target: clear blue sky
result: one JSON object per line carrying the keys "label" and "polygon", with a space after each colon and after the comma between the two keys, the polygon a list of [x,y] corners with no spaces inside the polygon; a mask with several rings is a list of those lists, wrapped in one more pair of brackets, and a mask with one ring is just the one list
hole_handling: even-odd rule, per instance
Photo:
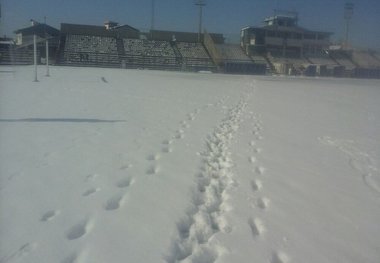
{"label": "clear blue sky", "polygon": [[[32,18],[43,22],[43,17],[47,16],[48,24],[58,28],[61,22],[72,23],[102,25],[105,20],[113,20],[123,24],[128,24],[142,30],[149,30],[151,22],[151,0],[0,0],[2,8],[2,15],[0,29],[2,34],[12,35],[13,30],[29,26],[29,20]],[[346,0],[206,0],[207,5],[204,9],[204,27],[211,32],[224,33],[230,41],[238,40],[240,28],[250,25],[260,25],[263,18],[272,14],[274,8],[299,11],[300,26],[310,29],[334,32],[334,39],[342,39],[344,29],[343,18],[343,7]],[[351,0],[355,5],[354,16],[352,22],[351,38],[354,45],[380,49],[380,0]],[[156,4],[155,21],[155,28],[164,30],[197,31],[198,25],[198,10],[194,5],[194,0],[155,0]]]}

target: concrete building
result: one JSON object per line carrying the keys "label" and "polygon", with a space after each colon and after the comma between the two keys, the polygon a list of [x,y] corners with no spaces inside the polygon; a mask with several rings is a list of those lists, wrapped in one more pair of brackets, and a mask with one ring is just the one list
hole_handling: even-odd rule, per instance
{"label": "concrete building", "polygon": [[291,12],[281,12],[275,11],[274,15],[265,19],[263,26],[255,27],[246,27],[241,30],[241,45],[248,55],[260,55],[269,53],[273,56],[282,57],[300,58],[304,56],[314,55],[318,55],[323,53],[325,49],[328,49],[330,42],[330,36],[333,34],[329,32],[316,31],[308,30],[299,26],[297,13]]}

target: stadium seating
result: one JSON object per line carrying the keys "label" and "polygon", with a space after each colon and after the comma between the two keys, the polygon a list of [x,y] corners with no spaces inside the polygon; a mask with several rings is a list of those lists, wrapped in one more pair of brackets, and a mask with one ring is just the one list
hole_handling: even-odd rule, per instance
{"label": "stadium seating", "polygon": [[191,70],[213,70],[215,67],[211,59],[207,53],[207,52],[201,43],[200,43],[177,42],[176,45],[180,53],[181,53],[183,65],[182,65],[184,69]]}
{"label": "stadium seating", "polygon": [[[13,47],[8,46],[6,47],[1,47],[0,50],[0,65],[25,65],[32,64],[34,63],[33,54],[33,50],[30,50],[26,48],[18,49],[13,48]],[[37,58],[41,57],[40,56],[39,52],[37,52]]]}
{"label": "stadium seating", "polygon": [[116,39],[109,37],[90,36],[84,35],[68,35],[66,39],[65,51],[76,52],[91,52],[106,53],[110,53],[117,54]]}
{"label": "stadium seating", "polygon": [[351,60],[348,53],[344,51],[338,51],[334,52],[330,52],[330,57],[335,61],[341,66],[342,66],[347,70],[352,71],[356,66]]}
{"label": "stadium seating", "polygon": [[120,65],[116,43],[116,39],[111,37],[90,36],[86,35],[67,35],[65,41],[64,51],[63,58],[64,64],[77,65],[102,66],[109,66]]}
{"label": "stadium seating", "polygon": [[367,68],[380,68],[380,61],[379,61],[375,58],[368,52],[354,51],[352,55],[352,59],[360,66],[358,67]]}
{"label": "stadium seating", "polygon": [[336,65],[336,64],[333,60],[328,57],[308,57],[308,60],[314,64],[319,65]]}
{"label": "stadium seating", "polygon": [[246,55],[238,44],[216,44],[216,47],[220,55],[223,60],[228,60],[241,61],[252,62],[252,60]]}
{"label": "stadium seating", "polygon": [[372,56],[380,62],[380,53],[372,53]]}
{"label": "stadium seating", "polygon": [[177,69],[177,71],[180,67],[179,62],[180,60],[177,58],[173,49],[169,42],[165,41],[148,40],[136,39],[123,39],[124,47],[124,54],[120,56],[123,64],[129,68],[137,68],[160,69],[168,69],[166,70]]}
{"label": "stadium seating", "polygon": [[181,42],[177,42],[177,46],[181,54],[184,58],[194,58],[209,59],[209,57],[205,49],[201,43],[195,43]]}
{"label": "stadium seating", "polygon": [[171,57],[175,57],[175,54],[173,48],[171,47],[169,42],[165,41],[146,40],[136,39],[123,39],[124,44],[124,48],[125,54],[133,55],[148,56],[156,56]]}

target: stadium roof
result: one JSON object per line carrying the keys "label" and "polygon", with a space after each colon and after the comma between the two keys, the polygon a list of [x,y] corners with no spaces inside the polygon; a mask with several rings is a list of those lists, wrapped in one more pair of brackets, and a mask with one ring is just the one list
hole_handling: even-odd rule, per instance
{"label": "stadium roof", "polygon": [[[155,30],[151,30],[150,33],[150,37],[155,40],[158,40],[171,41],[173,36],[175,37],[176,41],[183,42],[198,42],[198,33],[190,32],[169,31]],[[215,33],[209,33],[214,42],[220,44],[224,43],[224,38],[223,34]]]}
{"label": "stadium roof", "polygon": [[18,34],[29,35],[33,35],[35,34],[41,37],[45,37],[45,33],[51,36],[58,36],[60,32],[59,30],[46,24],[38,23],[38,24],[25,28],[24,28],[14,31],[14,33]]}
{"label": "stadium roof", "polygon": [[270,25],[264,25],[266,26],[256,27],[256,28],[259,28],[267,30],[284,31],[288,32],[301,33],[307,34],[308,33],[314,33],[330,35],[334,33],[330,32],[319,31],[309,30],[299,26],[288,27],[284,26]]}
{"label": "stadium roof", "polygon": [[62,23],[61,26],[61,34],[86,35],[98,36],[113,37],[117,35],[121,37],[128,37],[132,34],[133,35],[139,34],[139,30],[128,25],[122,25],[114,27],[115,28],[108,29],[107,30],[105,26],[89,25],[71,24],[66,23]]}

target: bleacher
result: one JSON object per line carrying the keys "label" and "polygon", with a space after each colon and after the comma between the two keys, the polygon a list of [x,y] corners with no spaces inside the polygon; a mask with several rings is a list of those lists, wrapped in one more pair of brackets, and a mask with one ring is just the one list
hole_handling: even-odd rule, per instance
{"label": "bleacher", "polygon": [[267,64],[267,63],[266,59],[262,56],[258,55],[253,55],[250,57],[251,59],[254,63],[263,64]]}
{"label": "bleacher", "polygon": [[373,52],[372,55],[376,60],[380,62],[380,53],[377,53]]}
{"label": "bleacher", "polygon": [[339,65],[344,66],[346,70],[351,70],[355,68],[356,67],[354,63],[353,62],[346,58],[335,58],[335,60]]}
{"label": "bleacher", "polygon": [[123,39],[124,54],[120,56],[121,60],[125,67],[130,68],[137,68],[160,69],[180,69],[179,59],[177,58],[173,49],[169,42],[165,41],[150,40],[134,39]]}
{"label": "bleacher", "polygon": [[369,53],[370,52],[364,51],[354,51],[352,55],[352,59],[357,63],[359,67],[364,68],[380,68],[380,62]]}
{"label": "bleacher", "polygon": [[306,65],[311,63],[305,58],[301,57],[297,58],[289,57],[275,56],[271,56],[272,63],[294,64],[292,65]]}
{"label": "bleacher", "polygon": [[265,74],[267,66],[264,58],[254,61],[244,53],[239,44],[215,44],[216,49],[219,56],[222,62],[223,68],[225,73],[242,74]]}
{"label": "bleacher", "polygon": [[333,51],[335,52],[330,51],[330,57],[335,61],[341,66],[343,66],[346,70],[351,71],[355,68],[356,68],[356,66],[351,60],[348,53],[346,51],[342,51],[338,50],[340,51]]}
{"label": "bleacher", "polygon": [[326,56],[327,57],[308,57],[309,61],[310,61],[314,64],[319,65],[325,65],[327,66],[332,65],[336,65],[338,64],[333,61],[333,60]]}
{"label": "bleacher", "polygon": [[124,48],[125,54],[135,55],[148,56],[156,56],[171,57],[175,57],[175,54],[173,48],[171,47],[169,42],[165,41],[148,40],[134,39],[123,39],[124,44]]}
{"label": "bleacher", "polygon": [[176,45],[182,57],[183,68],[185,68],[189,70],[213,70],[215,67],[211,59],[206,50],[201,43],[178,42],[177,41]]}
{"label": "bleacher", "polygon": [[252,60],[244,53],[239,44],[216,44],[216,47],[222,59],[224,60],[247,62],[252,62]]}
{"label": "bleacher", "polygon": [[177,42],[177,46],[181,54],[184,58],[194,58],[209,59],[209,57],[206,51],[201,43],[195,43],[181,42]]}
{"label": "bleacher", "polygon": [[[34,59],[33,50],[30,50],[26,48],[18,49],[15,48],[11,46],[6,46],[8,47],[0,47],[0,65],[29,65],[34,63]],[[37,57],[39,58],[40,57],[39,52],[38,51]]]}
{"label": "bleacher", "polygon": [[87,35],[67,35],[65,41],[64,49],[63,54],[63,64],[72,65],[104,66],[108,66],[111,67],[120,65],[116,43],[116,39],[112,37],[91,36]]}

